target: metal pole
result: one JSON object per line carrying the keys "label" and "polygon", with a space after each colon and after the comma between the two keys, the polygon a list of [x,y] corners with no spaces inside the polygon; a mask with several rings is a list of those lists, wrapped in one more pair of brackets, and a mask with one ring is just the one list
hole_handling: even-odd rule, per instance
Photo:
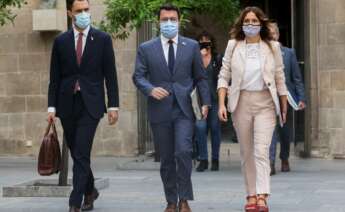
{"label": "metal pole", "polygon": [[59,186],[67,186],[68,176],[68,163],[69,159],[68,152],[69,152],[66,141],[65,135],[63,135],[62,153],[62,157],[61,166],[62,166],[60,171],[59,178]]}
{"label": "metal pole", "polygon": [[[63,133],[62,153],[61,162],[61,168],[59,176],[59,186],[67,186],[68,180],[68,163],[69,157],[68,152],[69,154],[68,146],[67,146],[65,134]],[[71,29],[72,27],[72,22],[70,18],[68,16],[67,21],[68,29]],[[67,8],[68,2],[68,0],[66,0],[66,9],[69,9]]]}

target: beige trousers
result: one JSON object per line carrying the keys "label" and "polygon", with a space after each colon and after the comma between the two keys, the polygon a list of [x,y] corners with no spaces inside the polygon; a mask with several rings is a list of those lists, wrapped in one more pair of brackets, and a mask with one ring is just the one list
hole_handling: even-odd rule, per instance
{"label": "beige trousers", "polygon": [[244,175],[245,184],[248,195],[266,194],[270,194],[270,173],[269,150],[275,125],[276,125],[276,115],[273,100],[268,90],[263,91],[241,91],[238,104],[233,114],[233,121],[240,145],[242,164],[242,171]]}

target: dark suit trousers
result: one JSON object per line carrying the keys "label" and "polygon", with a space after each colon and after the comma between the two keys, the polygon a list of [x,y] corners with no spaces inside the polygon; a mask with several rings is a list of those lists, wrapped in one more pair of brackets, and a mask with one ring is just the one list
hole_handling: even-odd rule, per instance
{"label": "dark suit trousers", "polygon": [[194,127],[194,121],[186,117],[175,101],[173,109],[171,121],[160,123],[151,123],[154,141],[158,143],[161,159],[161,163],[160,172],[163,183],[166,199],[168,203],[176,203],[180,200],[193,200],[193,192],[191,179],[192,167],[192,139]]}
{"label": "dark suit trousers", "polygon": [[272,142],[270,146],[270,161],[274,163],[276,156],[276,148],[277,142],[281,141],[280,142],[281,147],[280,150],[280,159],[283,160],[287,160],[289,159],[290,151],[290,143],[292,142],[293,126],[293,111],[291,106],[288,106],[287,119],[286,125],[285,123],[283,127],[280,127],[278,123],[273,134]]}
{"label": "dark suit trousers", "polygon": [[66,138],[68,147],[69,147],[72,159],[73,159],[73,190],[70,196],[69,205],[74,206],[80,208],[83,198],[83,194],[90,194],[94,187],[94,177],[90,165],[90,157],[94,136],[100,119],[95,119],[91,117],[86,108],[83,101],[80,92],[74,95],[73,110],[73,116],[68,118],[62,118],[61,121]]}

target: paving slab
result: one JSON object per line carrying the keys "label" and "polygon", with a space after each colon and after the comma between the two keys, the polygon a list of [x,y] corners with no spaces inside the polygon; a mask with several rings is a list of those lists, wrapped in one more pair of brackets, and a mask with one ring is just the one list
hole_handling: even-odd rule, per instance
{"label": "paving slab", "polygon": [[[278,174],[272,177],[272,195],[269,202],[271,211],[276,212],[345,212],[344,206],[345,186],[345,160],[302,159],[294,157],[290,160],[292,171],[288,173],[280,173],[280,164],[277,164]],[[95,212],[160,212],[164,211],[165,203],[160,176],[155,163],[151,159],[133,158],[107,158],[93,158],[92,165],[96,177],[108,178],[110,182],[109,188],[101,191],[100,199],[95,202]],[[194,212],[233,212],[242,211],[245,200],[244,186],[240,168],[240,159],[234,155],[221,161],[221,170],[217,172],[207,171],[203,173],[194,172],[192,177],[194,187],[195,201],[191,202],[191,206]],[[0,197],[0,212],[41,212],[45,211],[56,212],[67,211],[68,198],[6,198]],[[36,172],[36,160],[32,158],[0,158],[0,187],[16,184],[30,179],[48,179],[45,177],[40,177]],[[118,169],[118,167],[126,167],[128,163],[134,168],[133,162],[138,161],[137,166],[146,167],[138,170],[130,169]],[[57,175],[47,178],[50,179],[57,179]]]}

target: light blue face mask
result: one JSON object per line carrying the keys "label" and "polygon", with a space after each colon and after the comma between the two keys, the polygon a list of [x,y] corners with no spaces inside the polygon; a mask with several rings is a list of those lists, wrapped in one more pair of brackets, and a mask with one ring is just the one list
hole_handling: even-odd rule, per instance
{"label": "light blue face mask", "polygon": [[91,17],[90,13],[86,12],[82,12],[76,15],[75,16],[75,24],[78,28],[83,29],[87,28],[90,25],[91,21]]}
{"label": "light blue face mask", "polygon": [[243,25],[242,28],[243,31],[246,36],[251,37],[257,36],[260,32],[261,30],[261,26],[259,25],[260,26],[250,25]]}
{"label": "light blue face mask", "polygon": [[176,21],[167,20],[169,21],[164,21],[160,22],[160,31],[165,38],[170,39],[174,38],[178,33],[178,22]]}

